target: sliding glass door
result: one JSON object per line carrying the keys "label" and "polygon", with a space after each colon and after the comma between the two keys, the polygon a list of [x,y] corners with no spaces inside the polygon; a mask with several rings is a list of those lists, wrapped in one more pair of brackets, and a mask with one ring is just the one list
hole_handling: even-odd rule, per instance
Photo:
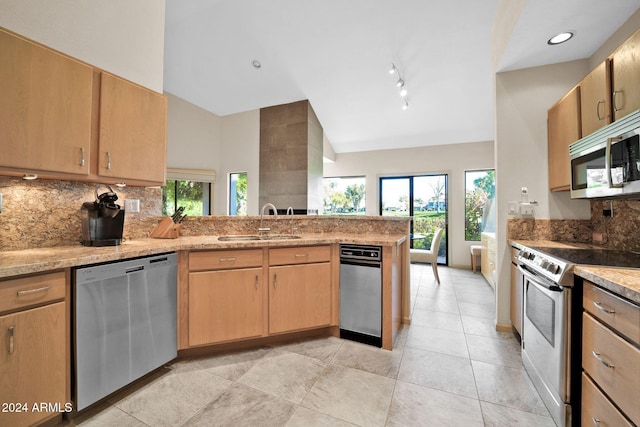
{"label": "sliding glass door", "polygon": [[442,228],[444,232],[440,243],[438,263],[447,265],[448,261],[447,246],[447,235],[448,213],[447,209],[448,191],[448,176],[444,173],[434,175],[423,175],[392,177],[386,177],[380,178],[380,204],[379,211],[382,216],[410,216],[414,218],[411,224],[411,248],[420,249],[429,249],[436,228]]}

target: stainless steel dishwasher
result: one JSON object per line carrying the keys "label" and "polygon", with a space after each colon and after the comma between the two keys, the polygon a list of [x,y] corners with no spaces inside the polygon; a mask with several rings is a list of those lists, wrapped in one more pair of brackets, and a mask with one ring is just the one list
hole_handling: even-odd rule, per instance
{"label": "stainless steel dishwasher", "polygon": [[344,245],[340,246],[340,337],[381,347],[382,343],[382,248],[378,246],[350,245]]}
{"label": "stainless steel dishwasher", "polygon": [[74,327],[75,401],[77,411],[81,410],[177,357],[177,257],[175,253],[166,254],[80,268],[73,270]]}

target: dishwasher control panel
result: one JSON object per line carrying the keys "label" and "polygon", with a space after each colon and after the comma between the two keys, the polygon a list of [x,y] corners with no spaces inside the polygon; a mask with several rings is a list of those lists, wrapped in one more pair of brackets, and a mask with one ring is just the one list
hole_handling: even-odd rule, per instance
{"label": "dishwasher control panel", "polygon": [[340,258],[347,260],[357,260],[380,261],[382,260],[382,248],[379,246],[357,245],[340,245]]}

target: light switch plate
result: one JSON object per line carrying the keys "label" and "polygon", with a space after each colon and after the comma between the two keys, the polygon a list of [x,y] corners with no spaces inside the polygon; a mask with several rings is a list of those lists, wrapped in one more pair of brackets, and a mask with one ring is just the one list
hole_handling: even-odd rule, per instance
{"label": "light switch plate", "polygon": [[518,203],[516,202],[508,202],[508,214],[511,215],[516,215],[518,212],[517,207]]}
{"label": "light switch plate", "polygon": [[124,202],[124,208],[126,212],[135,213],[139,213],[140,211],[140,200],[138,199],[125,199]]}

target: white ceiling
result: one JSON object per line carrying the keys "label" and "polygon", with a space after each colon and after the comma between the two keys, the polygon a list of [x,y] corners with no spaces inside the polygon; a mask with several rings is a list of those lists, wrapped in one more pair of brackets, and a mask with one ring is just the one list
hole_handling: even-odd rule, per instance
{"label": "white ceiling", "polygon": [[[493,104],[493,67],[491,57],[491,31],[499,0],[399,0],[166,0],[164,90],[220,116],[306,99],[310,101],[335,152],[346,152],[492,140],[494,135]],[[527,0],[498,67],[499,72],[589,57],[640,7],[640,0]],[[387,73],[393,61],[400,70],[408,88],[409,109],[403,111],[395,77]],[[551,35],[570,29],[577,35],[565,45],[550,47],[545,43]],[[251,64],[254,59],[260,60],[262,67],[256,70]]]}

